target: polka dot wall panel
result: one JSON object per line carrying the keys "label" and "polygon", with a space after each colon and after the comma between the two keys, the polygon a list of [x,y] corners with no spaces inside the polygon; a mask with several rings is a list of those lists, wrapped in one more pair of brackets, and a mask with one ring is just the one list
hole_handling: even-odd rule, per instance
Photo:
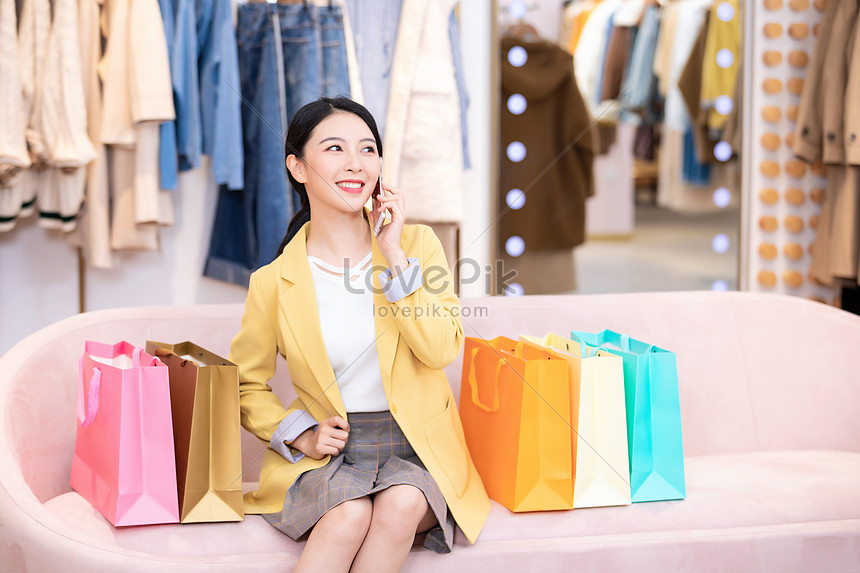
{"label": "polka dot wall panel", "polygon": [[826,0],[758,0],[754,2],[752,24],[752,76],[749,135],[750,172],[747,204],[749,208],[748,229],[748,289],[796,295],[832,303],[835,292],[815,283],[809,276],[811,252],[826,182],[823,165],[810,165],[795,158],[791,149],[806,74]]}

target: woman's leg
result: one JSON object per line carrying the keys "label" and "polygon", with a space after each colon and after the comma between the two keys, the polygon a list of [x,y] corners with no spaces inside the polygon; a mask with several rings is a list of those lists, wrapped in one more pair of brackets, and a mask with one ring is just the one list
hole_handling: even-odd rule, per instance
{"label": "woman's leg", "polygon": [[372,502],[367,496],[344,502],[332,508],[321,517],[312,529],[296,568],[296,573],[317,572],[333,573],[349,571],[354,558],[368,532],[372,515]]}
{"label": "woman's leg", "polygon": [[426,531],[436,524],[437,520],[422,491],[415,486],[404,484],[392,486],[376,494],[373,499],[372,517],[369,530],[353,563],[352,572],[399,572],[412,546],[416,533]]}

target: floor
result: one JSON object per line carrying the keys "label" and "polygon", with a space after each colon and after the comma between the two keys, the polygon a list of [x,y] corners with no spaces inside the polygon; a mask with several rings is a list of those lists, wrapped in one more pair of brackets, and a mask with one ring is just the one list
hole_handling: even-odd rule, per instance
{"label": "floor", "polygon": [[[580,294],[658,291],[702,290],[721,289],[736,290],[738,286],[739,214],[738,210],[726,210],[707,215],[686,216],[651,205],[641,204],[636,207],[634,238],[629,240],[615,239],[607,240],[591,239],[575,250],[578,289],[572,292]],[[723,253],[715,252],[715,247],[724,249]],[[726,236],[715,241],[715,237],[721,234]]]}

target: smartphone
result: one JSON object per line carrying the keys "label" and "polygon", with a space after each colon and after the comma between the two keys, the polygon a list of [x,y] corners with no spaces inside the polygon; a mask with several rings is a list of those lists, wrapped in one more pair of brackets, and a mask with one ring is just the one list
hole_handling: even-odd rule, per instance
{"label": "smartphone", "polygon": [[[378,236],[378,235],[385,220],[387,212],[387,208],[386,210],[380,213],[374,229],[374,236]],[[382,158],[380,158],[379,190],[378,197],[384,197],[383,180],[383,167]]]}

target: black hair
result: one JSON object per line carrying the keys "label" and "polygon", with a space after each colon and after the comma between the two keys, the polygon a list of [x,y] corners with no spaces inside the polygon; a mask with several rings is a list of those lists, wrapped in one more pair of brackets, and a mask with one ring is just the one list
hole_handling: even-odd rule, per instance
{"label": "black hair", "polygon": [[[337,97],[333,98],[323,97],[318,100],[307,104],[298,110],[289,125],[285,142],[285,158],[291,155],[296,155],[299,159],[303,158],[305,147],[313,131],[324,119],[337,112],[342,111],[352,113],[359,117],[366,123],[375,139],[379,156],[383,154],[382,143],[376,122],[370,112],[362,105],[346,97]],[[277,252],[278,257],[286,246],[304,224],[310,220],[310,206],[307,191],[304,184],[297,182],[288,168],[287,175],[290,183],[299,195],[301,206],[289,222],[286,234]]]}

